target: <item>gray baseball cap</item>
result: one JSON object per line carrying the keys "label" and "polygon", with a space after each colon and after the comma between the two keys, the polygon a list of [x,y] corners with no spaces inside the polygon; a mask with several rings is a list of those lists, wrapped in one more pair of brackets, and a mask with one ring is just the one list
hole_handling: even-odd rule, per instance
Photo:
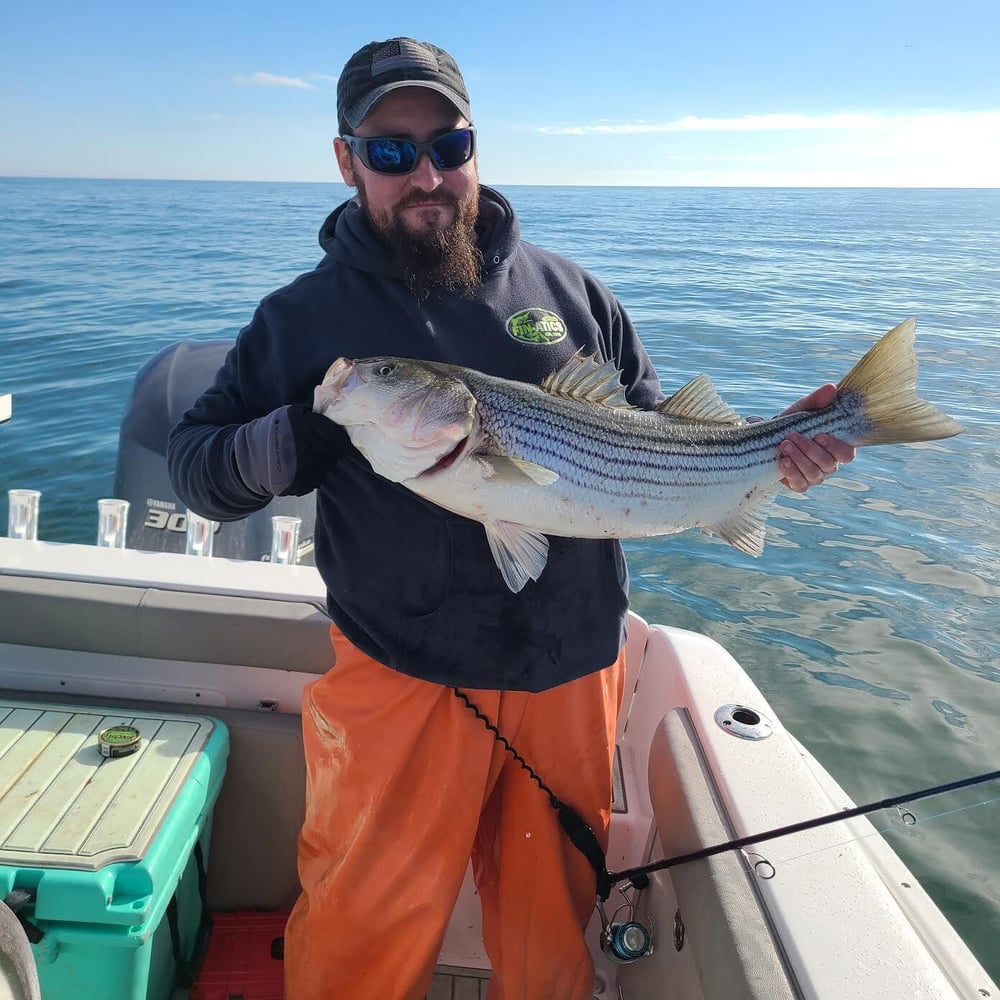
{"label": "gray baseball cap", "polygon": [[412,86],[428,88],[441,94],[451,102],[463,117],[471,122],[471,113],[467,89],[456,62],[448,52],[434,45],[405,37],[399,37],[379,42],[371,42],[360,49],[349,59],[340,76],[337,89],[338,128],[341,134],[351,133],[364,119],[379,100],[393,90]]}

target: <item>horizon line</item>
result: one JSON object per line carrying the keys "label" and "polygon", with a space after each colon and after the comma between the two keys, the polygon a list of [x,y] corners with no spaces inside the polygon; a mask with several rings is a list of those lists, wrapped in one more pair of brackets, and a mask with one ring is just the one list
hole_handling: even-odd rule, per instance
{"label": "horizon line", "polygon": [[[959,190],[982,191],[1000,190],[1000,183],[992,185],[972,184],[870,183],[817,184],[808,182],[783,184],[746,182],[718,183],[653,183],[637,184],[621,183],[525,182],[521,181],[509,182],[492,180],[480,183],[490,187],[618,188],[737,189],[765,189],[778,190],[789,189],[812,190]],[[329,180],[280,180],[264,178],[162,177],[98,176],[59,174],[0,174],[0,180],[47,180],[165,183],[217,183],[250,184],[331,185],[353,190],[341,181]]]}

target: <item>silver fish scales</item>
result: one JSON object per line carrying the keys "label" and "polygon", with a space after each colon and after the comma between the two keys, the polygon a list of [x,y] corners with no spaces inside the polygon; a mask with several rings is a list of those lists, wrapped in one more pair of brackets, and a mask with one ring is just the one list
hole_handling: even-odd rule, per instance
{"label": "silver fish scales", "polygon": [[858,446],[930,440],[961,433],[962,427],[916,394],[915,321],[911,317],[880,339],[842,380],[831,406],[753,422],[745,421],[721,400],[708,377],[698,376],[652,412],[630,407],[614,363],[576,356],[539,386],[505,380],[462,367],[397,358],[337,359],[316,393],[315,408],[343,425],[376,472],[451,511],[482,522],[495,559],[509,587],[516,592],[541,574],[547,559],[547,535],[595,538],[647,537],[699,527],[756,556],[763,550],[767,509],[780,485],[778,444],[793,430],[810,437],[826,432]]}

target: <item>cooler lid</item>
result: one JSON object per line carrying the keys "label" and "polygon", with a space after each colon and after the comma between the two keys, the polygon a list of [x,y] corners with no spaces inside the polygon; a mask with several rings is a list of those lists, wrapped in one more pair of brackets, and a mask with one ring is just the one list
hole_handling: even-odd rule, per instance
{"label": "cooler lid", "polygon": [[[142,860],[215,727],[211,718],[129,711],[108,714],[103,710],[0,701],[0,865],[97,870],[109,864]],[[104,757],[98,739],[104,730],[121,725],[133,726],[140,731],[139,749],[127,756]]]}

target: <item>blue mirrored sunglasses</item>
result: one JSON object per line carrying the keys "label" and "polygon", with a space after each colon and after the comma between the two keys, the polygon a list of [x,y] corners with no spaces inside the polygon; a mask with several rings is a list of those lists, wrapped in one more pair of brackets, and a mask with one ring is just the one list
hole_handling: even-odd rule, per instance
{"label": "blue mirrored sunglasses", "polygon": [[427,153],[436,168],[445,171],[459,168],[471,159],[475,151],[475,127],[470,125],[441,135],[428,142],[416,142],[405,138],[387,137],[362,137],[350,135],[340,136],[344,141],[369,169],[382,174],[404,175],[414,170],[422,154]]}

